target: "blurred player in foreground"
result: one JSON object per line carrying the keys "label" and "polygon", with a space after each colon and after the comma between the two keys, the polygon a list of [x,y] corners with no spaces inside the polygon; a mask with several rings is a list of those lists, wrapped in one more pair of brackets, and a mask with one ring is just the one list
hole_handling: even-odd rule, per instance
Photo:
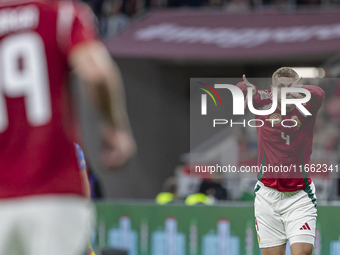
{"label": "blurred player in foreground", "polygon": [[[259,90],[243,76],[244,81],[236,84],[246,95],[248,86],[253,88],[253,104],[255,109],[270,109],[272,105],[272,96],[273,86],[278,88],[278,102],[276,110],[272,114],[263,116],[255,115],[256,119],[261,119],[265,124],[261,127],[257,127],[259,160],[258,164],[260,171],[258,175],[258,182],[255,189],[255,221],[259,245],[263,255],[284,255],[287,241],[289,241],[292,255],[311,255],[313,251],[317,215],[315,189],[314,185],[305,169],[310,163],[310,156],[312,152],[313,129],[317,113],[322,104],[324,97],[324,91],[316,86],[299,84],[301,79],[295,71],[288,67],[283,67],[274,72],[272,79],[272,90]],[[311,98],[304,106],[313,115],[305,117],[296,107],[294,103],[286,106],[287,115],[281,115],[281,91],[283,87],[302,88],[307,89],[311,94]],[[269,166],[285,166],[290,167],[289,172],[280,171],[274,172],[264,171],[265,166],[269,170]],[[295,92],[286,94],[287,99],[302,98],[301,94]],[[295,127],[283,127],[282,122],[287,119],[285,125]],[[291,168],[291,166],[295,166],[295,171]]]}
{"label": "blurred player in foreground", "polygon": [[74,144],[76,131],[73,122],[68,81],[69,70],[74,70],[83,83],[82,87],[88,97],[101,112],[106,120],[106,124],[102,134],[107,145],[103,158],[105,164],[115,166],[123,163],[134,153],[135,145],[130,129],[125,107],[124,95],[120,73],[102,43],[97,39],[91,14],[86,6],[76,2],[66,1],[22,0],[24,1],[0,1],[0,51],[0,175],[0,254],[17,255],[82,255],[86,248],[86,231],[88,224],[88,211],[83,193]]}

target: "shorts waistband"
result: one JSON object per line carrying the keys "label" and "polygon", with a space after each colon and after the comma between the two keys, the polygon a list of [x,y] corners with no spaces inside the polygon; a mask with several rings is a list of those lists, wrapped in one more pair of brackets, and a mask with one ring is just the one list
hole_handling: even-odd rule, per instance
{"label": "shorts waistband", "polygon": [[[292,191],[288,192],[283,192],[279,191],[276,189],[265,186],[261,181],[257,181],[256,186],[255,184],[255,188],[255,189],[259,190],[258,189],[262,188],[261,189],[273,191],[286,194],[290,194],[297,193],[303,191],[303,190]],[[312,181],[310,185],[312,188],[314,185],[314,184]],[[258,187],[259,186],[260,188],[256,188],[256,187]]]}

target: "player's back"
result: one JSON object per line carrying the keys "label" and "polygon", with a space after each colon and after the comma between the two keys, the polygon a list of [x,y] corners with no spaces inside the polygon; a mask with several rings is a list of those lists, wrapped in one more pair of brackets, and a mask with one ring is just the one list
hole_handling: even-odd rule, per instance
{"label": "player's back", "polygon": [[67,60],[70,50],[79,43],[95,38],[89,14],[83,5],[77,3],[58,1],[41,1],[12,1],[0,2],[0,149],[0,198],[5,198],[41,194],[82,194],[76,155],[73,143],[74,139],[74,129],[68,83],[68,75],[69,69]]}

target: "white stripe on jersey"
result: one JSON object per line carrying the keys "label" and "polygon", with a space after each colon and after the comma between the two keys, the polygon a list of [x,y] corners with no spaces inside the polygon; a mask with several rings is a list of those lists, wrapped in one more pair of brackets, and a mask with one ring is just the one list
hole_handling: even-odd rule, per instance
{"label": "white stripe on jersey", "polygon": [[61,1],[59,4],[58,10],[57,25],[57,42],[60,48],[63,49],[67,46],[66,45],[70,43],[71,33],[73,25],[74,19],[74,7],[72,2],[70,1]]}

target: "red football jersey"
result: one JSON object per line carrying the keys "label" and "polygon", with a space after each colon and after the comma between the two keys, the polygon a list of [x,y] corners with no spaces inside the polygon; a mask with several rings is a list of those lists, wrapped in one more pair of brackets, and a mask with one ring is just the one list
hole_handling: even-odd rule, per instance
{"label": "red football jersey", "polygon": [[0,198],[8,198],[21,196],[45,194],[83,194],[74,144],[75,132],[68,82],[69,78],[68,54],[75,46],[97,38],[94,23],[94,17],[87,7],[80,3],[68,1],[54,1],[35,0],[31,1],[11,1],[0,3],[0,133]]}
{"label": "red football jersey", "polygon": [[[300,190],[308,189],[311,182],[309,171],[305,171],[304,165],[309,166],[312,151],[313,131],[317,113],[322,104],[324,97],[324,92],[320,87],[309,85],[302,86],[311,92],[311,99],[303,106],[313,115],[304,117],[296,107],[285,115],[281,115],[281,111],[277,108],[271,115],[255,115],[255,119],[259,119],[263,121],[264,125],[262,127],[257,127],[258,147],[259,158],[258,159],[258,166],[261,170],[258,175],[258,179],[266,186],[282,192],[290,192]],[[272,95],[270,90],[257,90],[257,94],[253,99],[253,104],[256,109],[270,109],[272,105]],[[248,93],[242,81],[236,85],[242,89],[243,93]],[[259,126],[261,123],[255,123]],[[288,126],[296,126],[294,127],[286,127]]]}

